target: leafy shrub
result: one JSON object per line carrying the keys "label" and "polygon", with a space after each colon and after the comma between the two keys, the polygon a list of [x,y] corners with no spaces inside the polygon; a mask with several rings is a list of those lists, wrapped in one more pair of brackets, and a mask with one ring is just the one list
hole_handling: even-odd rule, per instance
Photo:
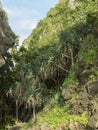
{"label": "leafy shrub", "polygon": [[68,87],[75,82],[75,72],[72,72],[72,74],[71,72],[67,78],[66,77],[63,83],[63,87],[64,86]]}

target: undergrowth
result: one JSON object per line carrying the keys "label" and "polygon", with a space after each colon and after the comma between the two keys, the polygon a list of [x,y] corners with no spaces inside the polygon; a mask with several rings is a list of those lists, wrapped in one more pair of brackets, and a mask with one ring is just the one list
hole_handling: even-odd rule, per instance
{"label": "undergrowth", "polygon": [[54,107],[50,110],[46,112],[47,113],[42,112],[38,115],[40,115],[40,119],[38,121],[39,124],[42,124],[43,122],[47,122],[49,126],[53,126],[53,130],[55,130],[59,125],[64,123],[64,124],[68,125],[69,124],[69,120],[72,119],[73,119],[73,120],[85,125],[85,123],[86,125],[88,121],[87,116],[87,112],[84,112],[81,116],[73,115],[70,114],[70,110],[69,105],[65,105],[67,106],[59,107],[61,106],[56,106]]}

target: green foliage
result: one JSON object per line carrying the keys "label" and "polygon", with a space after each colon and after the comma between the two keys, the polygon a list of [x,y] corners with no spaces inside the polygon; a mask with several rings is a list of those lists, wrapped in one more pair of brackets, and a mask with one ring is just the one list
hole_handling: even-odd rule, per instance
{"label": "green foliage", "polygon": [[55,93],[52,99],[51,97],[51,102],[49,103],[58,104],[59,94],[60,93],[56,93],[56,95]]}
{"label": "green foliage", "polygon": [[[60,59],[59,55],[60,57],[61,52],[63,52],[64,48],[68,48],[66,50],[66,56],[67,54],[70,58],[71,57],[70,50],[73,50],[73,54],[77,54],[82,43],[87,34],[92,30],[91,21],[89,18],[89,13],[93,15],[90,15],[91,19],[95,19],[95,14],[92,13],[95,13],[97,10],[97,2],[95,1],[79,2],[78,0],[75,4],[76,6],[77,7],[73,10],[71,10],[68,6],[68,1],[64,2],[66,1],[62,0],[53,8],[48,12],[47,17],[39,22],[37,28],[33,30],[32,34],[30,35],[28,39],[26,39],[25,44],[27,43],[28,44],[28,48],[24,56],[26,58],[26,62],[31,64],[32,66],[32,70],[35,77],[38,76],[39,73],[43,75],[46,75],[47,73],[47,68],[49,71],[49,66],[51,69],[51,64],[52,64],[57,61],[56,60],[57,58]],[[70,59],[66,66],[68,71],[71,65],[70,62],[71,62]],[[73,60],[75,56],[76,55],[74,55]],[[91,53],[95,54],[92,52],[91,52]],[[52,62],[51,60],[52,57]],[[48,77],[49,73],[47,76]]]}
{"label": "green foliage", "polygon": [[[76,1],[75,6],[77,7],[73,10],[71,10],[68,6],[68,1],[61,0],[58,4],[47,13],[47,17],[39,22],[37,28],[33,30],[32,34],[24,41],[24,45],[25,44],[27,43],[28,48],[22,56],[23,57],[25,58],[25,62],[31,64],[32,71],[34,76],[38,78],[39,73],[40,75],[40,79],[47,80],[46,78],[48,78],[52,81],[54,77],[57,77],[55,70],[56,72],[59,68],[60,71],[63,70],[58,67],[54,67],[57,68],[53,70],[53,77],[51,75],[51,79],[50,79],[51,66],[57,64],[57,61],[61,62],[60,63],[60,67],[64,69],[66,68],[68,72],[70,70],[71,66],[71,60],[75,61],[76,56],[83,41],[86,36],[91,30],[92,28],[90,20],[89,21],[89,14],[92,14],[90,17],[92,17],[91,19],[95,19],[95,15],[93,16],[93,12],[94,14],[97,10],[97,3],[98,2],[90,0],[92,1],[83,2],[85,1],[79,2],[81,1]],[[60,54],[64,52],[68,57],[70,57],[69,59],[65,59],[65,60],[62,64]],[[69,84],[75,79],[69,78],[68,77],[67,84]],[[63,65],[66,60],[67,62],[66,66],[63,66]],[[65,77],[62,71],[63,79],[62,77],[63,80],[66,76]],[[73,54],[73,58],[71,52],[71,50]],[[63,51],[67,50],[66,51],[66,52]],[[55,79],[57,80],[58,80],[57,78]]]}
{"label": "green foliage", "polygon": [[30,122],[25,123],[21,129],[19,130],[27,130],[28,128],[33,127],[33,126],[35,123],[35,121],[33,120],[28,121]]}
{"label": "green foliage", "polygon": [[49,126],[52,126],[53,127],[52,130],[55,130],[59,125],[64,123],[64,124],[68,125],[70,120],[70,119],[74,119],[73,120],[82,124],[85,125],[88,123],[87,113],[86,111],[84,112],[79,116],[70,114],[70,109],[68,105],[64,106],[60,107],[62,106],[55,106],[46,112],[42,111],[44,112],[41,112],[38,114],[39,118],[36,123],[33,122],[33,120],[31,120],[26,124],[23,126],[22,130],[25,129],[27,129],[31,127],[35,124],[39,124],[41,125],[42,123],[47,122]]}
{"label": "green foliage", "polygon": [[88,65],[88,64],[92,64],[98,57],[98,39],[97,39],[92,35],[88,35],[84,42],[82,49],[81,59],[82,58],[84,62],[84,63]]}
{"label": "green foliage", "polygon": [[65,86],[68,87],[74,83],[75,81],[76,75],[75,77],[75,72],[71,72],[67,78],[66,77],[62,85],[65,87]]}
{"label": "green foliage", "polygon": [[85,112],[82,114],[80,115],[82,116],[72,115],[70,114],[70,110],[69,106],[62,106],[64,107],[55,106],[55,107],[51,109],[47,112],[40,113],[40,120],[39,118],[38,123],[42,124],[42,123],[46,121],[47,122],[49,126],[53,126],[53,130],[55,130],[60,124],[64,124],[63,123],[68,125],[69,124],[69,120],[72,119],[75,121],[76,121],[82,124],[87,124],[88,122],[87,116],[87,112]]}
{"label": "green foliage", "polygon": [[45,115],[45,113],[40,113],[41,118],[37,121],[41,124],[45,121],[47,122],[50,127],[52,124],[53,128],[53,129],[57,128],[58,125],[62,123],[67,123],[68,125],[68,121],[70,117],[69,112],[69,107],[67,106],[61,108],[58,106],[56,106],[50,110],[48,112],[47,111]]}
{"label": "green foliage", "polygon": [[85,125],[88,123],[87,112],[87,111],[84,112],[80,115],[82,116],[71,115],[71,117],[73,120]]}
{"label": "green foliage", "polygon": [[98,71],[95,71],[96,76],[98,77]]}
{"label": "green foliage", "polygon": [[[22,111],[26,108],[30,108],[28,109],[35,107],[36,104],[37,106],[38,102],[39,104],[41,100],[40,97],[41,93],[38,87],[37,89],[36,86],[34,82],[35,82],[34,79],[30,65],[25,63],[25,62],[22,61],[22,64],[19,64],[17,68],[17,75],[18,75],[17,79],[13,85],[12,83],[12,85],[7,93],[7,95],[8,95],[14,100],[15,104],[17,100],[18,103],[16,105],[16,111],[17,109],[16,113],[18,113],[20,107],[24,104],[25,104],[24,109]],[[17,119],[19,118],[17,117],[16,117]]]}

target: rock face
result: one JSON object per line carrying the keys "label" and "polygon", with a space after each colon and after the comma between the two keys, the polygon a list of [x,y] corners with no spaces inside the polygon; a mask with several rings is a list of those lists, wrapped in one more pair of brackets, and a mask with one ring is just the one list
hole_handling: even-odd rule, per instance
{"label": "rock face", "polygon": [[18,123],[18,124],[13,126],[10,128],[8,129],[11,130],[20,130],[25,123]]}
{"label": "rock face", "polygon": [[[71,121],[69,126],[69,130],[94,130],[98,130],[98,80],[95,74],[95,79],[92,79],[93,75],[94,77],[94,72],[97,72],[98,70],[98,61],[95,62],[91,64],[93,65],[89,64],[88,67],[90,70],[90,74],[88,69],[88,71],[85,71],[85,75],[83,72],[82,76],[80,72],[78,75],[79,81],[80,80],[80,76],[79,75],[81,75],[82,78],[81,81],[78,82],[80,83],[75,89],[74,84],[72,89],[72,87],[64,88],[62,90],[62,95],[64,99],[65,103],[70,105],[71,113],[76,115],[80,115],[79,116],[84,112],[88,112],[87,116],[88,120],[88,122],[87,126],[77,125],[78,128],[76,129],[76,126],[73,124],[76,123]],[[87,67],[86,64],[84,67],[80,67],[81,65],[81,61],[78,68],[82,70],[80,71],[84,71]],[[73,96],[76,91],[77,96]],[[89,72],[89,76],[85,77],[86,74],[87,76]]]}
{"label": "rock face", "polygon": [[0,67],[2,67],[5,63],[4,58],[3,60],[3,55],[8,49],[14,45],[15,41],[15,35],[12,31],[9,25],[8,24],[8,20],[6,12],[2,9],[2,6],[0,1]]}

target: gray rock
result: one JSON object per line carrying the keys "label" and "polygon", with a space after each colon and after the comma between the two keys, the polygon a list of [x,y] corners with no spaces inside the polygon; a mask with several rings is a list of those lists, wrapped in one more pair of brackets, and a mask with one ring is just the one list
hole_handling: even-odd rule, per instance
{"label": "gray rock", "polygon": [[1,67],[5,64],[5,60],[3,59],[1,55],[0,56],[0,67]]}
{"label": "gray rock", "polygon": [[98,93],[98,81],[94,82],[90,84],[89,85],[88,87],[87,85],[87,90],[89,94],[93,95],[97,95]]}
{"label": "gray rock", "polygon": [[68,129],[71,130],[85,130],[85,127],[79,123],[74,121],[72,120],[74,119],[70,119],[70,123]]}
{"label": "gray rock", "polygon": [[8,129],[11,130],[20,130],[25,123],[18,123],[18,124],[13,126],[10,128]]}
{"label": "gray rock", "polygon": [[13,126],[13,127],[8,130],[20,130],[21,128],[21,126]]}
{"label": "gray rock", "polygon": [[32,126],[34,127],[30,129],[32,130],[41,130],[39,125],[35,125],[37,126]]}
{"label": "gray rock", "polygon": [[90,128],[97,129],[98,127],[98,113],[95,113],[90,119],[88,123],[88,125]]}
{"label": "gray rock", "polygon": [[45,122],[41,125],[41,130],[47,130],[47,126],[48,124],[49,123]]}
{"label": "gray rock", "polygon": [[58,130],[67,130],[67,125],[65,124],[61,124],[55,129]]}
{"label": "gray rock", "polygon": [[2,56],[5,52],[6,53],[7,50],[14,45],[15,41],[15,35],[12,31],[8,23],[8,20],[6,12],[2,9],[2,6],[0,2],[0,67],[2,67],[5,63],[5,62]]}
{"label": "gray rock", "polygon": [[62,95],[65,101],[70,100],[72,97],[71,92],[66,88],[65,87],[62,91]]}

